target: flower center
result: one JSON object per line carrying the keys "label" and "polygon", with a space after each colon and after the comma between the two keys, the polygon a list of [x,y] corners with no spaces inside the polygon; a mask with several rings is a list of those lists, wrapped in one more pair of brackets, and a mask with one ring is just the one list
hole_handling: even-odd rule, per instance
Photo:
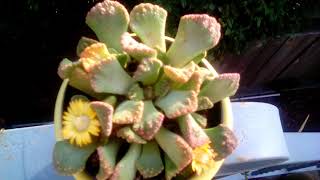
{"label": "flower center", "polygon": [[81,115],[81,116],[76,117],[73,122],[74,125],[77,130],[81,132],[87,130],[89,126],[90,122],[90,121],[89,117],[85,115]]}
{"label": "flower center", "polygon": [[200,155],[199,155],[197,160],[201,163],[203,164],[207,164],[209,162],[210,158],[207,154],[202,154]]}

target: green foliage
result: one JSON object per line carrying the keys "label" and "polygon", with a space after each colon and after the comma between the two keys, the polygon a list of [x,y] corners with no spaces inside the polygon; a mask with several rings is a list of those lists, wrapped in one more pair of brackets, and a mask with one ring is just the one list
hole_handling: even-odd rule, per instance
{"label": "green foliage", "polygon": [[[208,14],[217,18],[222,26],[222,38],[217,47],[209,51],[209,54],[222,55],[226,52],[240,53],[245,49],[250,41],[255,40],[263,40],[269,37],[293,33],[301,31],[303,26],[308,23],[304,17],[314,13],[319,11],[314,4],[318,2],[314,0],[278,0],[274,1],[260,0],[241,0],[243,1],[227,0],[222,1],[216,0],[166,0],[119,0],[125,7],[130,10],[136,5],[142,2],[147,2],[159,5],[167,10],[168,14],[166,32],[168,36],[174,37],[176,33],[179,21],[181,16],[186,14],[195,13]],[[29,0],[24,4],[29,11],[40,13],[41,12],[53,11],[57,14],[64,12],[71,11],[64,1],[51,1]],[[102,0],[88,0],[87,2],[83,1],[73,1],[80,4],[81,9],[86,6],[91,7]]]}
{"label": "green foliage", "polygon": [[[268,37],[281,35],[300,31],[302,26],[302,10],[305,5],[303,1],[299,0],[279,0],[275,1],[255,0],[245,0],[241,1],[227,0],[223,1],[213,0],[204,0],[200,1],[196,0],[177,0],[173,1],[163,0],[144,0],[144,2],[148,2],[160,5],[161,6],[168,11],[167,30],[168,35],[172,37],[175,35],[177,29],[180,17],[183,15],[191,13],[206,13],[215,17],[216,17],[222,26],[222,38],[220,44],[209,53],[213,53],[216,55],[221,55],[226,52],[239,53],[247,47],[248,43],[253,40],[263,40]],[[136,1],[131,1],[127,4],[133,5],[139,3]]]}

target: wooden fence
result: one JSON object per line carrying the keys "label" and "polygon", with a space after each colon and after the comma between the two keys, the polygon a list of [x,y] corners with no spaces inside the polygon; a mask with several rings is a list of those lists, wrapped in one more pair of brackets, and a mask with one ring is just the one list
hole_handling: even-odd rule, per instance
{"label": "wooden fence", "polygon": [[219,73],[230,72],[237,72],[241,74],[241,86],[248,88],[265,84],[277,80],[289,79],[294,78],[300,79],[307,78],[320,78],[320,32],[318,33],[311,33],[299,34],[291,36],[270,39],[264,44],[257,42],[253,43],[247,51],[241,55],[226,55],[222,61],[214,62],[214,66],[218,71]]}

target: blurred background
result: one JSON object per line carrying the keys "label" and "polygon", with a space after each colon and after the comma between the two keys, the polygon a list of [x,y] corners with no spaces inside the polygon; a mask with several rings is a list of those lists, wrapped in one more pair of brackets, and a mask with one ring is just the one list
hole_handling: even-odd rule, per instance
{"label": "blurred background", "polygon": [[[218,46],[208,53],[208,59],[220,73],[227,72],[239,72],[241,76],[241,87],[233,101],[255,101],[268,102],[277,106],[280,110],[284,131],[298,131],[303,121],[308,120],[304,131],[320,131],[318,103],[320,99],[320,4],[319,0],[279,0],[275,1],[261,0],[247,0],[241,1],[227,0],[223,1],[213,0],[178,0],[174,1],[164,0],[120,0],[130,10],[134,5],[143,2],[149,2],[161,5],[168,11],[167,30],[167,35],[174,37],[179,21],[180,16],[190,13],[207,13],[216,17],[222,25],[222,38]],[[52,122],[54,103],[61,81],[56,72],[59,62],[65,57],[76,60],[76,46],[81,36],[95,38],[95,34],[85,25],[85,16],[89,9],[99,1],[95,0],[23,0],[19,1],[7,0],[0,0],[0,50],[1,54],[0,61],[0,128],[12,128]]]}

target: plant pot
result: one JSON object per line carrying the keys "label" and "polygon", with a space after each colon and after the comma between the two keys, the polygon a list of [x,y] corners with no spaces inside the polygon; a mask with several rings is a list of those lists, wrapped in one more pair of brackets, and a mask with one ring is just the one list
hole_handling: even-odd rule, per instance
{"label": "plant pot", "polygon": [[[251,176],[268,172],[270,174],[262,174],[268,176],[286,173],[286,171],[273,171],[290,167],[297,168],[297,164],[304,166],[306,163],[315,162],[320,159],[320,151],[318,141],[320,137],[320,133],[283,133],[281,127],[280,120],[277,108],[267,103],[245,102],[231,102],[234,121],[233,120],[234,131],[239,140],[238,146],[232,154],[226,158],[223,164],[216,175],[216,177],[245,172],[246,171],[252,171]],[[45,125],[12,129],[0,131],[0,173],[2,179],[18,180],[23,179],[45,179],[68,180],[73,179],[73,177],[61,176],[55,170],[52,164],[52,157],[47,155],[52,153],[55,144],[54,129],[53,124]],[[275,166],[274,165],[287,159],[290,160]],[[262,168],[266,166],[270,168]],[[287,153],[287,148],[290,154]]]}
{"label": "plant pot", "polygon": [[[58,141],[62,140],[61,133],[61,122],[62,116],[65,91],[66,91],[68,84],[68,79],[64,80],[60,88],[55,105],[54,118],[55,135],[56,141]],[[233,126],[232,105],[231,107],[230,98],[226,98],[221,101],[221,123],[227,127],[232,130]],[[197,176],[191,177],[191,179],[198,180],[198,179],[205,180],[209,180],[213,178],[216,174],[222,165],[225,159],[221,159],[223,160],[216,161],[214,167],[201,175],[202,176]],[[84,172],[79,172],[81,173],[74,174],[73,177],[77,180],[87,180],[92,179],[89,175]],[[214,76],[218,76],[218,74],[208,61],[206,59],[202,59],[202,63]],[[171,37],[166,40],[172,41]]]}
{"label": "plant pot", "polygon": [[233,114],[235,118],[234,123],[234,132],[238,139],[238,146],[232,154],[227,157],[220,171],[217,175],[219,176],[223,176],[255,170],[266,167],[273,166],[288,160],[290,156],[288,150],[285,137],[282,128],[278,108],[268,103],[254,102],[232,102]]}

